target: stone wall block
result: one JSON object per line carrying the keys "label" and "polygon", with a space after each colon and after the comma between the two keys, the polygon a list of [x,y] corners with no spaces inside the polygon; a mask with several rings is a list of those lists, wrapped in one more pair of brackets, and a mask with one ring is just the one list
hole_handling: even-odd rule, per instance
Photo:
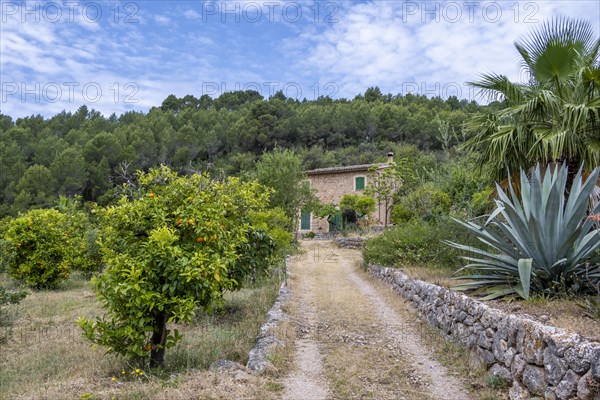
{"label": "stone wall block", "polygon": [[552,344],[544,350],[543,362],[546,373],[546,378],[548,382],[552,385],[558,385],[567,371],[568,370],[567,363],[560,357],[556,353],[556,347]]}
{"label": "stone wall block", "polygon": [[537,395],[544,396],[547,386],[544,369],[540,367],[531,365],[527,365],[524,369],[522,379],[523,383],[532,394]]}
{"label": "stone wall block", "polygon": [[578,374],[571,370],[568,370],[561,381],[557,386],[555,392],[558,399],[563,400],[567,400],[573,398],[577,393],[577,388],[580,377]]}
{"label": "stone wall block", "polygon": [[519,379],[520,379],[526,366],[527,366],[527,362],[525,361],[520,353],[517,353],[513,358],[513,360],[511,364],[511,374],[512,372],[514,378]]}
{"label": "stone wall block", "polygon": [[528,320],[525,319],[517,334],[517,340],[516,347],[517,351],[521,352],[524,359],[529,363],[533,363],[540,366],[543,366],[543,353],[546,346],[542,332],[541,325],[534,321]]}

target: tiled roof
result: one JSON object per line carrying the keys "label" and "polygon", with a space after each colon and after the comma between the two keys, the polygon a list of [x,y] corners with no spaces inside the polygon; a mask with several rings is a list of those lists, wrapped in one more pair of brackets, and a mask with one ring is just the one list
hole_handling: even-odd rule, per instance
{"label": "tiled roof", "polygon": [[371,164],[355,165],[339,167],[333,167],[323,168],[306,171],[306,175],[311,175],[331,173],[337,173],[357,171],[366,171],[374,167],[377,167],[377,169],[386,168],[390,166],[390,164],[384,163],[377,164]]}

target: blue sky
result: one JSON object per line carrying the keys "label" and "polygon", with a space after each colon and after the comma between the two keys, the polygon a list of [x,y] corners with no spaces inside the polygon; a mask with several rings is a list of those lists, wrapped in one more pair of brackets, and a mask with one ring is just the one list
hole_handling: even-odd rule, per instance
{"label": "blue sky", "polygon": [[132,110],[146,111],[172,93],[180,97],[188,94],[217,96],[225,90],[256,89],[265,97],[282,88],[291,97],[313,99],[320,95],[351,98],[372,86],[378,86],[386,93],[413,93],[478,99],[465,83],[481,73],[494,71],[518,80],[520,73],[513,42],[541,23],[555,16],[563,15],[589,20],[600,33],[600,2],[583,0],[557,1],[281,1],[277,0],[243,1],[39,1],[0,1],[0,111],[15,118],[36,114],[51,116],[63,110],[74,111],[84,104],[107,115]]}

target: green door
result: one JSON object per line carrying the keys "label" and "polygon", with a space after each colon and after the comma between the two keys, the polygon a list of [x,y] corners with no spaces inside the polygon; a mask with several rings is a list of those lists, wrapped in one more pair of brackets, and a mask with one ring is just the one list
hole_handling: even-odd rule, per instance
{"label": "green door", "polygon": [[301,214],[301,230],[310,230],[311,228],[311,215],[310,211],[303,211]]}

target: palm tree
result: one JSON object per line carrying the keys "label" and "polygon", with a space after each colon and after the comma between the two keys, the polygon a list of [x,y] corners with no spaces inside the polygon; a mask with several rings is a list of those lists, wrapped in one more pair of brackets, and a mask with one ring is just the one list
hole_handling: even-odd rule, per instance
{"label": "palm tree", "polygon": [[600,38],[596,38],[590,22],[565,18],[557,18],[544,24],[519,41],[515,42],[515,46],[521,57],[522,68],[529,78],[525,84],[512,82],[505,76],[492,73],[481,75],[481,81],[468,83],[479,89],[481,94],[489,99],[502,101],[505,107],[497,111],[477,115],[467,124],[467,130],[473,136],[463,145],[466,149],[476,151],[481,166],[490,168],[496,179],[503,179],[505,171],[517,172],[521,168],[528,170],[537,163],[566,162],[575,173],[583,162],[588,170],[600,165]]}

